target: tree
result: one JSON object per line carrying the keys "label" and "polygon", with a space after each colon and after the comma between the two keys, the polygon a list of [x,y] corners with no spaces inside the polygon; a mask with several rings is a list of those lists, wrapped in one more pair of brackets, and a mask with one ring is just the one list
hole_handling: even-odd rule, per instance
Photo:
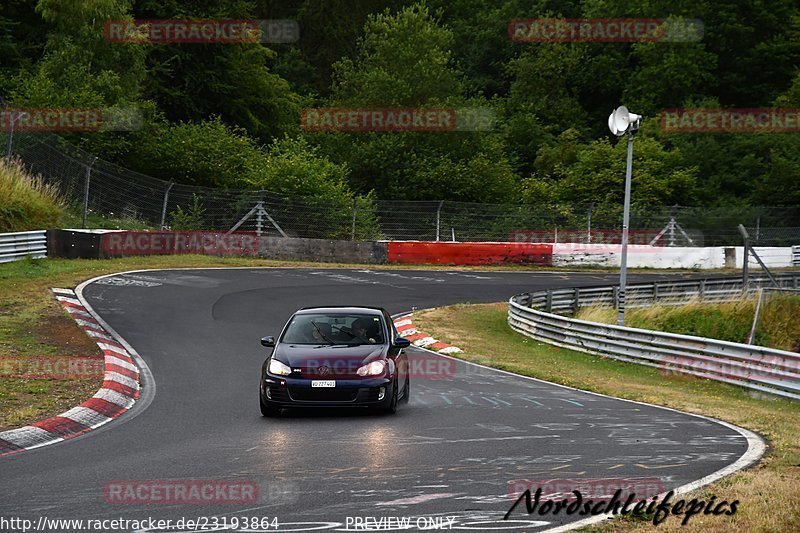
{"label": "tree", "polygon": [[86,2],[74,2],[67,0],[39,0],[36,10],[51,28],[44,56],[33,69],[22,71],[15,81],[13,99],[16,105],[63,107],[104,107],[132,105],[139,99],[141,83],[145,76],[144,63],[144,47],[134,44],[127,46],[110,46],[103,38],[103,26],[106,21],[130,19],[128,2],[113,0],[93,0]]}
{"label": "tree", "polygon": [[[145,50],[142,45],[111,46],[103,39],[103,27],[106,21],[129,19],[129,2],[112,0],[93,0],[86,2],[73,2],[65,0],[39,0],[35,7],[44,27],[49,29],[43,57],[33,65],[23,62],[10,83],[10,99],[15,107],[54,108],[97,108],[110,112],[103,117],[110,117],[115,109],[122,114],[133,117],[150,115],[155,111],[152,103],[141,100],[141,86],[145,76],[144,60]],[[62,133],[64,137],[86,149],[101,156],[113,159],[128,151],[131,140],[126,132],[103,131],[91,133]]]}
{"label": "tree", "polygon": [[[623,204],[627,144],[625,136],[612,145],[607,137],[566,150],[558,154],[550,152],[550,161],[544,162],[547,152],[542,154],[541,164],[553,169],[550,175],[532,178],[525,187],[547,191],[547,198],[554,202],[587,205],[594,202],[599,208],[615,211]],[[633,165],[632,204],[643,206],[678,205],[692,205],[696,184],[698,168],[686,164],[680,149],[667,150],[656,138],[646,135],[639,135],[635,140]]]}
{"label": "tree", "polygon": [[[296,129],[299,121],[300,98],[292,91],[288,82],[269,70],[267,64],[274,59],[275,52],[260,43],[218,43],[214,44],[159,44],[150,47],[147,59],[148,74],[145,86],[145,96],[156,101],[170,121],[200,121],[216,115],[229,125],[243,128],[254,138],[263,143]],[[134,12],[137,18],[148,19],[250,19],[254,4],[247,0],[227,0],[223,2],[185,2],[177,0],[146,0],[136,3]]]}
{"label": "tree", "polygon": [[[515,177],[506,156],[501,134],[496,131],[443,131],[445,132],[333,133],[309,135],[331,160],[347,165],[351,169],[350,182],[356,190],[365,193],[374,189],[379,197],[398,199],[448,199],[468,201],[504,201],[513,198]],[[393,15],[387,11],[369,18],[354,59],[345,58],[336,65],[331,105],[363,108],[382,107],[450,108],[461,114],[467,108],[479,108],[497,116],[497,109],[483,98],[465,98],[461,74],[452,63],[452,32],[437,22],[436,18],[424,5],[414,4]]]}
{"label": "tree", "polygon": [[714,78],[714,70],[716,66],[716,55],[706,52],[704,43],[637,43],[632,46],[630,60],[637,66],[625,83],[622,100],[640,114],[655,116],[663,109],[679,107],[690,98],[698,98],[709,94]]}
{"label": "tree", "polygon": [[334,65],[334,80],[331,102],[337,105],[386,106],[416,106],[435,101],[443,101],[461,92],[459,74],[453,69],[451,48],[453,43],[452,33],[437,24],[431,12],[422,4],[416,4],[400,11],[396,16],[387,11],[370,17],[364,27],[364,36],[360,39],[356,59],[344,58]]}
{"label": "tree", "polygon": [[353,193],[347,183],[347,166],[336,164],[327,158],[305,140],[286,137],[275,141],[268,148],[264,158],[258,159],[244,179],[248,188],[271,191],[286,195],[293,217],[297,223],[305,226],[304,234],[325,238],[351,238],[353,210],[356,207],[356,237],[364,239],[378,238],[378,227],[375,215],[374,197],[370,194],[359,196]]}
{"label": "tree", "polygon": [[304,139],[286,137],[275,141],[268,147],[265,156],[256,160],[247,173],[243,181],[250,189],[264,189],[295,197],[300,196],[325,198],[350,204],[353,196],[347,184],[347,166],[337,165],[321,154]]}
{"label": "tree", "polygon": [[0,4],[0,93],[5,99],[12,88],[11,82],[20,70],[29,68],[32,63],[40,58],[47,40],[47,27],[42,19],[35,11],[36,0],[6,0]]}
{"label": "tree", "polygon": [[387,9],[393,12],[410,2],[406,0],[360,0],[356,2],[349,0],[303,0],[294,4],[279,0],[256,0],[258,18],[296,19],[301,29],[301,38],[295,43],[274,46],[278,53],[273,63],[273,70],[292,83],[295,90],[304,95],[320,95],[323,99],[329,96],[334,63],[343,57],[353,56],[357,49],[357,40],[369,15]]}
{"label": "tree", "polygon": [[174,124],[159,121],[154,134],[132,148],[130,159],[138,161],[137,168],[140,172],[168,181],[190,185],[225,188],[245,188],[246,177],[261,164],[263,154],[242,128],[227,127],[218,116],[208,120],[194,123],[187,122]]}

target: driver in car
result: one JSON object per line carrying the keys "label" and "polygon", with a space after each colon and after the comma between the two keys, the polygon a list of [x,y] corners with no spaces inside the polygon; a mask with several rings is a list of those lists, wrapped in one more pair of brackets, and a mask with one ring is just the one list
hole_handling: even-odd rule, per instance
{"label": "driver in car", "polygon": [[366,319],[359,318],[354,321],[350,329],[354,335],[370,343],[376,343],[378,335],[373,326]]}

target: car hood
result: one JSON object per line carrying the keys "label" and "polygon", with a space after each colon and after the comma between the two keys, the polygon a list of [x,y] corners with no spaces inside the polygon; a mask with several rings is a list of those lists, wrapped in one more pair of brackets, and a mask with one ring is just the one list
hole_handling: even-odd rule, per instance
{"label": "car hood", "polygon": [[[331,346],[323,345],[303,345],[281,344],[277,348],[273,357],[289,365],[295,373],[305,377],[326,377],[337,378],[354,377],[358,368],[368,363],[385,358],[386,345],[363,345],[355,346],[335,345]],[[327,370],[320,370],[327,366]]]}

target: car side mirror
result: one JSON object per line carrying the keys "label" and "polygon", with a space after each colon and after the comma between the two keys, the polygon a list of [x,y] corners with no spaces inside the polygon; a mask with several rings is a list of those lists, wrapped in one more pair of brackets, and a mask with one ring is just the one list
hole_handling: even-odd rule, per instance
{"label": "car side mirror", "polygon": [[275,345],[275,338],[272,336],[266,336],[261,339],[261,345],[265,347],[273,348]]}
{"label": "car side mirror", "polygon": [[406,348],[410,346],[411,344],[410,340],[406,338],[401,337],[397,337],[394,341],[393,346],[399,348]]}

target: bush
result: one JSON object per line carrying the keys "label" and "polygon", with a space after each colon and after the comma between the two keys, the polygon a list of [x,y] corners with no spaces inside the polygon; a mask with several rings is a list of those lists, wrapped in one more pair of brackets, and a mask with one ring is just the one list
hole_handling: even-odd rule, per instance
{"label": "bush", "polygon": [[185,210],[178,204],[176,210],[170,213],[170,226],[172,230],[179,231],[193,231],[205,229],[204,218],[205,209],[202,204],[200,197],[194,193],[192,196],[192,202]]}
{"label": "bush", "polygon": [[63,212],[63,202],[55,188],[45,183],[40,176],[31,176],[21,165],[18,161],[0,160],[0,232],[11,232],[44,229],[57,226]]}

